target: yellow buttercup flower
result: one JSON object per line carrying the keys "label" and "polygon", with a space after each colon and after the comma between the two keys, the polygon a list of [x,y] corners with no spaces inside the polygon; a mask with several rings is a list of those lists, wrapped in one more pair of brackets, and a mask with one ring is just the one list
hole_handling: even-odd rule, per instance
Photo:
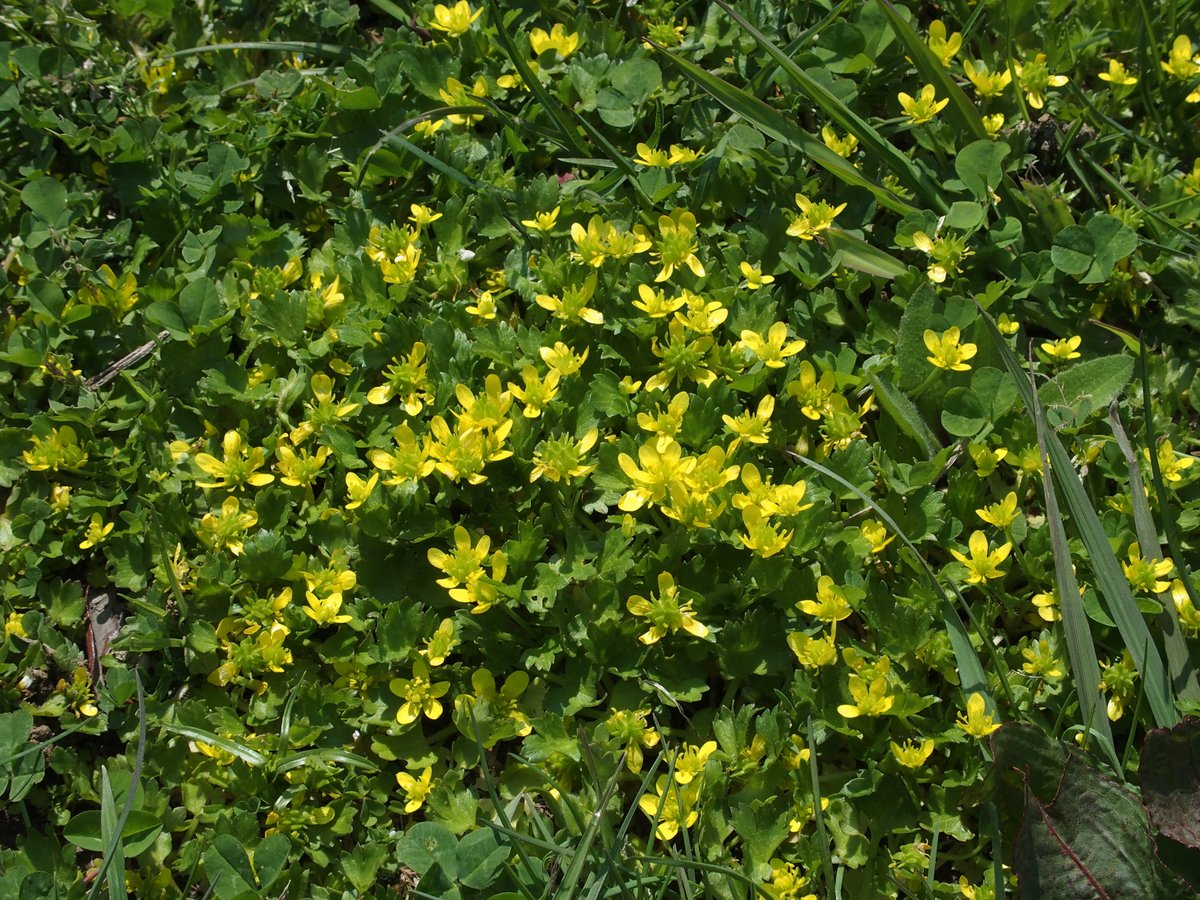
{"label": "yellow buttercup flower", "polygon": [[83,540],[79,545],[80,549],[88,549],[101,543],[114,528],[114,523],[104,523],[99,513],[94,513],[91,517]]}
{"label": "yellow buttercup flower", "polygon": [[743,261],[739,264],[739,268],[746,282],[746,287],[750,290],[756,290],[775,281],[774,276],[768,274],[764,274],[761,270],[747,261]]}
{"label": "yellow buttercup flower", "polygon": [[1018,499],[1015,492],[1009,492],[1001,502],[976,510],[977,515],[984,521],[997,527],[1005,529],[1011,525],[1017,516],[1017,505]]}
{"label": "yellow buttercup flower", "polygon": [[922,767],[933,752],[935,745],[935,740],[926,738],[918,742],[912,739],[907,740],[901,745],[893,741],[889,742],[890,749],[894,757],[900,765],[910,769],[918,769]]}
{"label": "yellow buttercup flower", "polygon": [[651,627],[638,638],[643,644],[652,645],[668,634],[683,631],[695,637],[706,638],[709,632],[708,628],[694,617],[691,600],[680,602],[679,590],[671,573],[663,572],[657,577],[658,593],[646,598],[635,594],[627,600],[626,606],[630,613],[646,619]]}
{"label": "yellow buttercup flower", "polygon": [[960,343],[961,333],[957,326],[952,326],[940,335],[930,329],[925,330],[923,337],[925,344],[931,355],[926,359],[936,367],[952,371],[968,371],[972,367],[966,362],[977,354],[977,345],[970,343]]}
{"label": "yellow buttercup flower", "polygon": [[927,271],[927,277],[932,281],[939,284],[944,283],[948,277],[958,274],[965,259],[975,253],[967,245],[967,237],[951,234],[943,234],[932,237],[919,230],[912,235],[913,245],[931,258]]}
{"label": "yellow buttercup flower", "polygon": [[1012,72],[1007,68],[993,72],[981,61],[973,61],[968,59],[963,62],[964,72],[972,83],[977,94],[983,98],[994,98],[1002,95],[1012,79]]}
{"label": "yellow buttercup flower", "polygon": [[969,556],[952,549],[950,554],[967,568],[967,583],[972,584],[985,584],[987,580],[1001,578],[1006,574],[999,569],[1000,565],[1008,556],[1012,549],[1012,542],[1007,542],[997,547],[994,551],[990,550],[986,536],[982,531],[974,531],[968,542]]}
{"label": "yellow buttercup flower", "polygon": [[668,151],[651,147],[643,142],[639,142],[636,146],[637,155],[634,160],[636,164],[648,167],[666,168],[671,165]]}
{"label": "yellow buttercup flower", "polygon": [[398,678],[390,680],[389,687],[392,693],[404,700],[396,715],[397,722],[402,725],[413,724],[421,715],[430,720],[436,720],[442,715],[444,708],[439,699],[449,691],[450,685],[448,681],[433,683],[430,677],[431,669],[424,659],[418,659],[413,662],[412,678],[406,679]]}
{"label": "yellow buttercup flower", "polygon": [[1016,73],[1020,87],[1025,93],[1029,106],[1037,110],[1043,109],[1045,102],[1045,91],[1051,87],[1060,87],[1068,83],[1069,79],[1066,75],[1050,74],[1045,53],[1039,53],[1032,59],[1019,63],[1013,62],[1013,69]]}
{"label": "yellow buttercup flower", "polygon": [[533,219],[521,220],[521,224],[527,227],[535,229],[544,233],[548,233],[553,230],[557,223],[558,217],[560,213],[560,207],[556,206],[550,212],[540,212],[535,214]]}
{"label": "yellow buttercup flower", "polygon": [[483,12],[482,8],[473,11],[466,0],[459,0],[452,8],[438,3],[434,9],[434,21],[429,23],[431,28],[444,32],[451,37],[459,37],[466,33]]}
{"label": "yellow buttercup flower", "polygon": [[822,126],[820,133],[824,144],[837,155],[847,159],[854,154],[858,145],[858,139],[852,134],[848,134],[843,137],[839,136],[833,127],[829,125]]}
{"label": "yellow buttercup flower", "polygon": [[1174,563],[1169,559],[1157,559],[1147,560],[1142,557],[1139,543],[1135,541],[1130,546],[1128,553],[1128,562],[1122,563],[1122,569],[1132,589],[1146,593],[1162,593],[1170,587],[1170,581],[1166,580],[1174,570]]}
{"label": "yellow buttercup flower", "polygon": [[999,728],[1000,724],[994,721],[991,716],[986,710],[987,705],[983,694],[977,692],[968,697],[966,714],[960,713],[958,717],[957,726],[969,735],[976,738],[982,738],[988,736]]}
{"label": "yellow buttercup flower", "polygon": [[1200,73],[1200,62],[1196,58],[1191,40],[1187,35],[1180,34],[1174,40],[1167,61],[1161,63],[1162,69],[1175,78],[1181,80],[1190,80]]}
{"label": "yellow buttercup flower", "polygon": [[580,46],[581,36],[577,33],[567,33],[563,23],[555,23],[549,32],[539,28],[534,28],[530,33],[530,45],[535,56],[539,56],[552,50],[564,59],[573,53]]}
{"label": "yellow buttercup flower", "polygon": [[927,83],[921,90],[916,99],[904,92],[898,93],[898,99],[902,110],[909,123],[915,125],[930,122],[949,102],[948,98],[937,100],[935,86]]}
{"label": "yellow buttercup flower", "polygon": [[940,20],[934,20],[929,24],[927,43],[930,49],[939,60],[944,67],[949,67],[950,63],[962,46],[963,38],[961,33],[956,32],[948,36],[946,25]]}
{"label": "yellow buttercup flower", "polygon": [[[1195,458],[1189,455],[1177,455],[1170,440],[1164,440],[1158,447],[1156,455],[1162,477],[1167,484],[1174,484],[1182,481],[1184,472],[1196,463]],[[1148,466],[1150,462],[1150,453],[1149,449],[1143,449],[1142,454]]]}
{"label": "yellow buttercup flower", "polygon": [[1080,358],[1081,354],[1077,352],[1082,340],[1079,335],[1042,343],[1039,348],[1049,361],[1056,363],[1061,363],[1071,360]]}
{"label": "yellow buttercup flower", "polygon": [[888,693],[887,680],[881,676],[868,681],[858,674],[850,674],[848,681],[848,689],[854,700],[854,704],[842,704],[837,707],[839,713],[844,717],[849,719],[865,716],[871,717],[885,714],[894,706],[895,696]]}
{"label": "yellow buttercup flower", "polygon": [[1138,79],[1127,72],[1124,63],[1116,59],[1110,59],[1108,62],[1108,68],[1107,72],[1103,72],[1098,75],[1099,79],[1107,82],[1115,86],[1131,86],[1137,83]]}
{"label": "yellow buttercup flower", "polygon": [[407,772],[397,773],[396,778],[398,785],[405,793],[405,802],[404,811],[407,815],[418,811],[423,805],[432,789],[432,767],[426,767],[418,779]]}
{"label": "yellow buttercup flower", "polygon": [[793,220],[785,232],[790,236],[797,237],[803,240],[812,240],[816,235],[830,227],[838,214],[846,208],[846,202],[835,206],[825,201],[814,202],[802,194],[796,194],[795,201],[800,210],[800,215]]}
{"label": "yellow buttercup flower", "polygon": [[222,442],[223,459],[219,460],[207,453],[197,454],[194,459],[197,466],[207,474],[219,480],[210,482],[197,482],[197,486],[204,488],[225,488],[231,490],[239,490],[247,485],[258,487],[274,482],[274,475],[259,471],[266,463],[265,451],[260,447],[245,447],[241,433],[235,430],[226,431]]}
{"label": "yellow buttercup flower", "polygon": [[681,830],[691,827],[697,821],[699,813],[696,807],[699,799],[700,787],[698,782],[685,786],[678,785],[674,780],[664,775],[657,779],[656,793],[645,792],[639,800],[639,807],[656,825],[656,837],[660,840],[669,841],[676,837]]}
{"label": "yellow buttercup flower", "polygon": [[782,368],[785,364],[784,360],[804,349],[806,341],[802,339],[788,340],[788,329],[786,323],[776,322],[769,327],[765,338],[753,330],[744,330],[739,335],[741,345],[752,352],[767,368]]}

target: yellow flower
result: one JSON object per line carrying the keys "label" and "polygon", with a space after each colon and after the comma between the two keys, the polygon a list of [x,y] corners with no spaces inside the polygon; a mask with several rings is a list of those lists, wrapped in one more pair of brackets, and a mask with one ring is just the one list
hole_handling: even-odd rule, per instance
{"label": "yellow flower", "polygon": [[618,464],[633,486],[621,498],[618,505],[623,512],[635,512],[648,502],[659,503],[666,498],[672,485],[677,481],[683,481],[696,466],[696,458],[683,456],[681,446],[672,438],[666,435],[648,441],[639,448],[637,463],[629,454],[621,453],[618,457]]}
{"label": "yellow flower", "polygon": [[9,614],[6,619],[4,629],[6,638],[14,635],[19,638],[27,640],[30,639],[28,633],[23,624],[23,614],[15,611]]}
{"label": "yellow flower", "polygon": [[848,134],[841,138],[832,126],[824,125],[820,132],[824,145],[838,155],[847,159],[855,153],[858,145],[858,139],[852,134]]}
{"label": "yellow flower", "polygon": [[1039,619],[1046,622],[1061,621],[1061,613],[1058,608],[1058,598],[1054,592],[1038,592],[1030,599]]}
{"label": "yellow flower", "polygon": [[573,53],[580,45],[581,36],[577,33],[567,33],[562,23],[556,23],[548,33],[542,28],[533,28],[530,34],[530,45],[535,56],[540,56],[549,51],[555,51],[563,60]]}
{"label": "yellow flower", "polygon": [[696,253],[698,246],[695,239],[697,220],[692,212],[681,209],[675,209],[670,216],[660,216],[658,220],[659,238],[652,254],[652,260],[662,266],[654,281],[658,282],[667,281],[678,267],[686,265],[696,277],[705,277],[705,268]]}
{"label": "yellow flower", "polygon": [[394,398],[399,398],[401,406],[409,416],[415,416],[421,412],[425,404],[433,400],[432,387],[427,375],[426,346],[423,342],[415,342],[402,363],[394,357],[385,374],[385,383],[370,390],[367,396],[368,403],[375,405],[384,405]]}
{"label": "yellow flower", "polygon": [[523,404],[522,415],[526,418],[538,418],[547,405],[556,398],[560,379],[557,371],[552,371],[543,379],[533,365],[526,365],[522,370],[523,385],[520,386],[512,382],[508,382],[508,387],[514,397]]}
{"label": "yellow flower", "polygon": [[551,347],[539,347],[539,356],[552,372],[560,378],[573,374],[579,370],[588,357],[590,348],[585,348],[581,354],[577,354],[563,342],[559,341]]}
{"label": "yellow flower", "polygon": [[726,429],[736,435],[728,449],[731,455],[742,441],[753,444],[765,444],[768,440],[771,428],[770,421],[775,407],[775,397],[768,395],[761,400],[755,413],[746,412],[735,418],[728,415],[721,416]]}
{"label": "yellow flower", "polygon": [[425,767],[419,779],[405,772],[397,773],[396,778],[398,785],[405,793],[405,804],[404,811],[407,815],[415,812],[421,808],[432,789],[431,779],[432,775],[432,767]]}
{"label": "yellow flower", "polygon": [[91,517],[83,540],[79,545],[80,549],[88,549],[101,543],[114,527],[114,523],[104,524],[99,513],[94,513]]}
{"label": "yellow flower", "polygon": [[965,73],[974,86],[977,94],[984,98],[993,98],[1001,96],[1007,86],[1011,83],[1012,73],[1008,68],[995,72],[990,71],[984,62],[973,62],[969,60],[964,60],[963,65]]}
{"label": "yellow flower", "polygon": [[1033,676],[1052,679],[1062,677],[1064,672],[1047,639],[1039,639],[1021,650],[1022,654],[1026,661],[1021,668],[1028,674]]}
{"label": "yellow flower", "polygon": [[695,807],[698,802],[700,790],[698,783],[683,787],[670,780],[665,775],[658,778],[655,793],[645,792],[639,800],[639,807],[656,825],[656,835],[659,840],[670,841],[683,829],[689,828],[697,821],[699,813]]}
{"label": "yellow flower", "polygon": [[1170,582],[1166,579],[1174,571],[1174,565],[1170,559],[1161,559],[1155,558],[1147,560],[1142,557],[1139,543],[1135,541],[1129,547],[1127,563],[1121,563],[1124,573],[1132,588],[1146,593],[1160,593],[1170,588]]}
{"label": "yellow flower", "polygon": [[860,535],[870,544],[872,556],[881,553],[889,544],[895,540],[895,535],[889,534],[886,527],[875,519],[866,519],[860,527]]}
{"label": "yellow flower", "polygon": [[767,521],[760,509],[755,506],[747,506],[742,512],[743,524],[747,533],[743,535],[739,534],[739,538],[744,546],[763,558],[768,558],[780,552],[787,547],[794,535],[794,530],[781,530]]}
{"label": "yellow flower", "polygon": [[[486,79],[479,75],[475,81],[469,94],[465,85],[453,76],[448,78],[445,87],[438,90],[439,96],[446,105],[458,107],[479,105],[475,102],[478,98],[488,97],[488,87]],[[462,114],[456,113],[446,116],[446,120],[455,125],[474,123],[483,120],[483,114]],[[415,253],[419,256],[420,251],[416,249]],[[415,259],[412,269],[415,271]],[[385,275],[385,281],[389,280]]]}
{"label": "yellow flower", "polygon": [[820,668],[834,663],[837,659],[837,651],[835,642],[832,635],[822,638],[813,638],[801,632],[787,634],[787,643],[797,657],[798,661],[807,668]]}
{"label": "yellow flower", "polygon": [[[1195,458],[1189,455],[1177,455],[1170,440],[1164,440],[1159,446],[1156,454],[1159,467],[1164,481],[1170,484],[1181,482],[1183,478],[1183,473],[1195,463]],[[1148,466],[1150,462],[1150,451],[1144,448],[1142,452]]]}
{"label": "yellow flower", "polygon": [[987,704],[983,694],[976,692],[968,698],[966,714],[960,713],[957,722],[959,728],[972,737],[981,738],[988,736],[1001,726],[986,711]]}
{"label": "yellow flower", "polygon": [[397,448],[392,453],[378,448],[370,450],[367,455],[374,467],[392,475],[385,483],[389,485],[401,485],[419,480],[429,475],[434,471],[436,463],[432,456],[433,450],[430,436],[424,435],[419,442],[415,434],[407,423],[401,423],[391,432]]}
{"label": "yellow flower", "polygon": [[535,300],[538,305],[552,313],[554,317],[568,322],[578,320],[594,325],[602,325],[604,321],[603,313],[587,305],[593,296],[598,281],[594,272],[580,284],[570,284],[564,287],[561,297],[544,294],[536,295]]}
{"label": "yellow flower", "polygon": [[913,245],[930,257],[930,263],[927,269],[927,277],[932,281],[939,284],[944,283],[949,276],[957,274],[966,258],[973,255],[974,251],[966,247],[966,237],[948,234],[931,237],[924,232],[918,231],[912,235]]}
{"label": "yellow flower", "polygon": [[774,276],[764,273],[758,268],[746,261],[742,261],[739,265],[739,268],[746,281],[746,287],[750,290],[756,290],[762,286],[770,284],[774,282]]}
{"label": "yellow flower", "polygon": [[443,217],[442,213],[436,213],[427,206],[416,204],[410,204],[410,210],[411,214],[409,219],[416,227],[420,228],[433,222]]}
{"label": "yellow flower", "polygon": [[695,162],[703,156],[704,152],[704,147],[697,151],[678,144],[671,144],[669,150],[669,163],[672,165],[689,164]]}
{"label": "yellow flower", "polygon": [[925,345],[931,354],[927,359],[930,363],[939,368],[952,371],[968,371],[972,367],[966,362],[977,354],[977,345],[970,343],[960,344],[960,329],[956,326],[952,326],[940,335],[930,329],[925,330],[923,337]]}
{"label": "yellow flower", "polygon": [[1002,313],[997,320],[997,328],[1004,336],[1011,336],[1017,333],[1020,328],[1020,322],[1013,319],[1006,313]]}
{"label": "yellow flower", "polygon": [[371,495],[379,479],[379,472],[374,472],[366,481],[353,472],[346,472],[345,481],[348,501],[343,508],[350,510],[360,507]]}
{"label": "yellow flower", "polygon": [[544,233],[548,233],[553,230],[557,223],[558,217],[560,213],[560,207],[556,206],[550,212],[539,212],[535,214],[533,219],[522,220],[521,224],[527,227],[535,229]]}
{"label": "yellow flower", "polygon": [[999,135],[1005,123],[1005,117],[1003,113],[996,113],[982,116],[982,121],[985,131],[988,136],[993,138]]}
{"label": "yellow flower", "polygon": [[929,25],[927,43],[930,49],[939,60],[944,67],[949,67],[950,63],[962,46],[962,34],[957,32],[947,36],[947,28],[941,20],[933,20]]}
{"label": "yellow flower", "polygon": [[634,774],[640,773],[644,760],[643,749],[651,749],[659,744],[660,736],[654,729],[646,726],[646,719],[649,715],[649,710],[616,710],[600,725],[604,732],[615,745],[623,749],[626,767]]}
{"label": "yellow flower", "polygon": [[533,454],[534,467],[530,475],[530,483],[534,482],[543,476],[556,483],[586,476],[596,469],[596,464],[585,464],[583,460],[598,440],[598,430],[593,427],[577,441],[567,436],[543,440],[536,447]]}
{"label": "yellow flower", "polygon": [[454,550],[449,554],[437,548],[431,548],[426,552],[429,563],[444,573],[444,577],[438,580],[439,585],[448,589],[473,582],[483,575],[483,565],[489,556],[491,545],[491,537],[483,535],[476,544],[472,545],[470,534],[462,525],[455,526],[453,534],[455,543]]}
{"label": "yellow flower", "polygon": [[788,341],[788,329],[786,323],[776,321],[769,328],[765,338],[753,330],[743,330],[739,335],[741,345],[750,350],[767,368],[781,368],[785,365],[784,360],[804,349],[806,341],[802,339]]}
{"label": "yellow flower", "polygon": [[207,474],[221,480],[210,482],[197,482],[197,486],[204,488],[225,488],[231,490],[239,490],[247,485],[258,487],[274,482],[274,475],[257,471],[265,465],[265,451],[260,447],[245,447],[240,433],[234,429],[226,432],[223,439],[223,459],[219,460],[206,452],[195,455],[195,464]]}
{"label": "yellow flower", "polygon": [[1138,79],[1127,72],[1124,63],[1116,59],[1110,59],[1108,62],[1108,71],[1100,73],[1098,76],[1100,80],[1106,81],[1115,86],[1130,86],[1136,84]]}
{"label": "yellow flower", "polygon": [[717,748],[717,742],[709,740],[700,746],[690,745],[685,745],[674,759],[674,779],[678,785],[688,785],[701,774],[709,758]]}
{"label": "yellow flower", "polygon": [[1012,549],[1012,542],[1007,542],[997,547],[995,551],[990,550],[986,536],[982,531],[974,531],[968,541],[969,556],[952,549],[950,554],[967,568],[967,583],[972,584],[983,584],[990,579],[1002,578],[1005,573],[1000,570],[999,566],[1008,556]]}
{"label": "yellow flower", "polygon": [[846,202],[835,206],[825,201],[814,202],[801,193],[794,196],[801,214],[794,219],[785,232],[789,235],[804,240],[813,240],[817,234],[830,228],[834,220],[846,206]]}
{"label": "yellow flower", "polygon": [[870,682],[857,674],[850,674],[848,681],[848,687],[851,695],[855,702],[851,704],[842,704],[837,707],[839,713],[844,717],[849,719],[865,716],[871,717],[885,714],[894,706],[895,696],[888,693],[886,677],[874,677]]}
{"label": "yellow flower", "polygon": [[459,643],[453,619],[447,618],[442,620],[433,634],[426,640],[424,648],[418,652],[425,658],[431,667],[437,667],[443,665],[452,651]]}
{"label": "yellow flower", "polygon": [[1050,362],[1060,363],[1080,358],[1081,354],[1077,351],[1082,339],[1079,335],[1042,343],[1039,348]]}
{"label": "yellow flower", "polygon": [[198,533],[201,540],[215,550],[227,549],[235,555],[240,555],[243,550],[242,535],[257,523],[258,519],[257,513],[252,510],[242,513],[237,497],[229,496],[224,501],[219,514],[209,512],[204,515],[199,526]]}
{"label": "yellow flower", "polygon": [[434,21],[429,23],[431,28],[444,32],[451,37],[459,37],[467,32],[472,24],[482,13],[482,8],[473,11],[466,0],[459,0],[452,8],[438,3],[434,9]]}
{"label": "yellow flower", "polygon": [[350,621],[352,617],[344,614],[340,614],[343,598],[341,593],[334,593],[324,597],[319,597],[311,591],[306,591],[306,605],[302,611],[318,625],[323,626],[334,624],[340,624]]}
{"label": "yellow flower", "polygon": [[450,682],[433,683],[430,679],[431,667],[422,659],[416,659],[413,664],[413,670],[411,679],[392,679],[388,685],[392,693],[404,700],[396,715],[397,722],[403,726],[414,722],[422,715],[431,720],[437,720],[443,713],[443,705],[439,699],[449,691]]}
{"label": "yellow flower", "polygon": [[897,94],[903,112],[911,124],[916,125],[930,122],[948,103],[949,99],[935,100],[935,87],[931,84],[927,84],[921,90],[916,99],[904,92]]}
{"label": "yellow flower", "polygon": [[663,290],[653,288],[645,283],[638,286],[639,299],[632,302],[633,306],[653,319],[664,318],[682,308],[687,301],[683,296],[667,299]]}
{"label": "yellow flower", "polygon": [[[771,872],[769,882],[762,886],[772,900],[817,900],[817,894],[803,892],[808,883],[808,878],[801,873],[795,864],[772,858],[770,862]],[[827,798],[823,798],[822,809],[827,805]]]}
{"label": "yellow flower", "polygon": [[922,767],[931,755],[935,747],[935,740],[926,738],[918,742],[912,739],[907,740],[901,745],[893,741],[889,742],[890,749],[894,757],[900,765],[910,769],[918,769]]}
{"label": "yellow flower", "polygon": [[685,289],[680,296],[686,301],[687,312],[677,311],[674,320],[689,330],[701,335],[710,334],[727,319],[729,312],[719,301],[711,300]]}
{"label": "yellow flower", "polygon": [[689,379],[705,387],[716,380],[716,374],[705,365],[713,345],[713,338],[704,335],[696,337],[686,334],[684,324],[675,319],[668,327],[668,339],[662,344],[656,336],[652,341],[652,353],[662,361],[660,371],[648,379],[645,386],[647,391],[663,390],[674,383]]}
{"label": "yellow flower", "polygon": [[1045,90],[1050,87],[1060,87],[1068,83],[1069,79],[1064,75],[1054,75],[1049,72],[1045,53],[1038,53],[1033,59],[1020,63],[1013,63],[1013,69],[1016,73],[1021,88],[1026,94],[1027,101],[1032,108],[1039,110],[1045,106]]}
{"label": "yellow flower", "polygon": [[33,444],[32,448],[23,452],[23,457],[31,471],[54,471],[67,470],[74,471],[83,467],[88,462],[88,454],[80,444],[73,428],[67,424],[59,428],[52,429],[50,436],[46,440],[34,435],[31,439]]}
{"label": "yellow flower", "polygon": [[483,291],[472,305],[470,304],[465,307],[466,312],[476,316],[483,320],[488,321],[495,319],[498,311],[495,299],[491,291]]}
{"label": "yellow flower", "polygon": [[669,151],[653,148],[643,142],[639,142],[636,146],[637,155],[634,162],[641,166],[665,168],[671,166]]}
{"label": "yellow flower", "polygon": [[646,618],[651,627],[638,638],[643,644],[650,645],[656,643],[669,633],[683,631],[695,637],[706,638],[709,632],[708,628],[695,618],[690,600],[680,602],[679,590],[671,574],[663,571],[657,578],[658,592],[648,599],[636,594],[628,598],[626,606],[633,615]]}
{"label": "yellow flower", "polygon": [[277,469],[280,473],[282,483],[291,486],[312,487],[331,451],[325,447],[318,448],[317,453],[313,455],[303,448],[298,455],[291,447],[281,441],[276,447]]}
{"label": "yellow flower", "polygon": [[1007,529],[1015,520],[1017,513],[1017,496],[1015,492],[1009,492],[1001,502],[976,510],[977,515],[984,521],[1002,529]]}
{"label": "yellow flower", "polygon": [[994,473],[999,463],[1005,459],[1009,451],[1005,448],[992,449],[985,445],[972,443],[968,445],[969,453],[976,466],[976,475],[981,478],[986,478]]}
{"label": "yellow flower", "polygon": [[1161,63],[1163,70],[1177,79],[1188,81],[1200,73],[1200,64],[1193,53],[1193,44],[1187,35],[1180,34],[1174,40],[1167,61]]}

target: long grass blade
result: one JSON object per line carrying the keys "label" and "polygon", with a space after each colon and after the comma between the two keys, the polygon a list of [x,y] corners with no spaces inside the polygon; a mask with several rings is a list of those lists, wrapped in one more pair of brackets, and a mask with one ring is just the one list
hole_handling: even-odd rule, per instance
{"label": "long grass blade", "polygon": [[[1170,681],[1150,631],[1135,601],[1098,516],[1066,451],[1056,434],[1044,423],[1051,475],[1066,501],[1066,507],[1088,553],[1099,591],[1141,676],[1154,721],[1160,727],[1171,727],[1179,721]],[[991,317],[980,306],[979,311],[1006,368],[1012,376],[1027,410],[1037,424],[1037,399],[1019,360],[1004,340]]]}
{"label": "long grass blade", "polygon": [[311,42],[289,41],[252,41],[248,42],[234,42],[185,48],[165,55],[164,60],[211,52],[221,52],[243,50],[260,50],[285,53],[307,54],[346,61],[354,58],[355,54],[350,48],[341,45]]}
{"label": "long grass blade", "polygon": [[116,813],[106,768],[102,768],[102,837],[105,843],[103,859],[88,899],[94,900],[110,869],[115,869],[108,877],[110,896],[111,900],[122,900],[126,896],[125,889],[124,853],[122,839],[123,831],[133,810],[144,762],[147,736],[147,719],[145,705],[145,695],[139,672],[133,669],[137,693],[139,722],[138,739],[133,768],[124,804],[120,814]]}
{"label": "long grass blade", "polygon": [[[1156,527],[1153,519],[1136,455],[1123,427],[1114,401],[1109,410],[1110,425],[1127,465],[1136,533],[1143,559],[1153,562],[1164,558]],[[1193,662],[1182,631],[1178,613],[1169,589],[1158,594],[1163,609],[1156,619],[1164,637],[1164,646],[1169,674],[1177,696],[1186,699],[1200,699],[1200,691]]]}
{"label": "long grass blade", "polygon": [[682,57],[669,53],[662,46],[654,45],[655,49],[672,62],[699,86],[732,112],[766,135],[798,151],[845,184],[869,190],[881,205],[902,215],[917,211],[913,206],[871,180],[855,167],[832,151],[818,138],[805,131],[773,107]]}
{"label": "long grass blade", "polygon": [[840,263],[848,267],[875,276],[893,279],[907,271],[908,266],[893,255],[842,229],[833,226],[823,233],[829,250],[836,254],[841,253]]}
{"label": "long grass blade", "polygon": [[852,110],[826,87],[808,74],[752,23],[725,0],[716,0],[717,4],[747,32],[764,51],[774,59],[802,91],[842,128],[855,136],[864,149],[869,151],[911,189],[917,192],[939,213],[945,213],[949,205],[941,190],[911,159],[888,140],[874,127]]}
{"label": "long grass blade", "polygon": [[1070,554],[1065,527],[1054,488],[1048,449],[1049,439],[1038,393],[1030,388],[1035,411],[1034,416],[1043,475],[1044,501],[1054,563],[1057,590],[1070,667],[1084,727],[1098,734],[1110,758],[1116,759],[1115,745],[1106,713],[1107,705],[1101,688],[1099,663]]}

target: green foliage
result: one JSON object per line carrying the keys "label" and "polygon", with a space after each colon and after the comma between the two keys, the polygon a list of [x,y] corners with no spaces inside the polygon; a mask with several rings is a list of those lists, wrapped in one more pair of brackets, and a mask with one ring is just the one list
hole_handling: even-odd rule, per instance
{"label": "green foliage", "polygon": [[1110,895],[1166,897],[1196,889],[1196,564],[1200,180],[1195,141],[1200,58],[1174,6],[1141,4],[1135,18],[1107,2],[946,5],[899,3],[392,4],[129,1],[108,4],[28,2],[0,12],[0,229],[5,233],[0,334],[0,896],[777,898],[1079,896],[1098,884]]}

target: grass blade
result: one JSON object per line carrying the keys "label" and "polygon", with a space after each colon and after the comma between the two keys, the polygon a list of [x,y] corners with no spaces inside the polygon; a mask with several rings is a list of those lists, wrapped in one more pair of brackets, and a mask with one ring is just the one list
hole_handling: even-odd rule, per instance
{"label": "grass blade", "polygon": [[911,189],[917,192],[940,213],[946,213],[949,205],[937,185],[910,159],[869,123],[848,107],[827,88],[808,74],[753,24],[725,0],[716,0],[717,4],[746,31],[766,53],[772,57],[793,80],[797,86],[843,129],[855,136],[863,147],[869,151]]}
{"label": "grass blade", "polygon": [[354,58],[355,54],[350,48],[339,45],[313,42],[285,41],[250,41],[198,46],[175,51],[165,55],[164,60],[215,51],[260,50],[286,53],[307,54],[346,61]]}
{"label": "grass blade", "polygon": [[1179,722],[1172,689],[1163,663],[1146,622],[1137,606],[1118,561],[1109,544],[1101,522],[1063,445],[1038,413],[1037,399],[1019,360],[1004,340],[991,317],[980,306],[979,311],[1007,370],[1013,378],[1026,408],[1039,428],[1045,428],[1047,449],[1053,480],[1065,498],[1067,509],[1088,553],[1099,591],[1141,676],[1154,721],[1160,727],[1169,727]]}
{"label": "grass blade", "polygon": [[828,249],[835,254],[841,253],[841,263],[848,267],[869,275],[893,279],[907,271],[908,266],[889,253],[840,228],[831,227],[824,234]]}
{"label": "grass blade", "polygon": [[832,151],[818,138],[803,130],[789,118],[764,102],[683,58],[669,53],[662,46],[654,45],[656,50],[669,59],[700,87],[706,91],[725,107],[768,136],[795,149],[847,185],[868,189],[881,205],[902,215],[917,211],[914,207],[871,180],[855,167]]}
{"label": "grass blade", "polygon": [[[1131,498],[1137,537],[1143,558],[1153,562],[1164,558],[1141,475],[1136,455],[1124,430],[1114,401],[1109,410],[1110,425],[1128,467]],[[1158,596],[1163,609],[1158,618],[1158,624],[1163,633],[1167,664],[1173,687],[1180,698],[1193,699],[1200,698],[1200,686],[1197,682],[1195,668],[1182,631],[1178,613],[1169,589]]]}
{"label": "grass blade", "polygon": [[1107,705],[1100,684],[1099,662],[1070,555],[1065,528],[1053,486],[1046,425],[1038,394],[1030,385],[1035,411],[1034,416],[1042,468],[1045,511],[1050,534],[1057,589],[1070,667],[1084,727],[1098,734],[1111,759],[1116,759],[1115,745],[1107,716]]}
{"label": "grass blade", "polygon": [[108,876],[110,900],[122,900],[126,897],[125,888],[125,861],[122,835],[134,806],[145,757],[147,733],[147,722],[144,691],[139,672],[133,669],[137,693],[139,722],[137,747],[133,767],[125,801],[121,813],[117,814],[106,767],[102,767],[102,804],[101,809],[102,835],[105,845],[103,860],[94,880],[88,900],[94,900],[105,879],[106,872],[115,867],[115,871]]}

